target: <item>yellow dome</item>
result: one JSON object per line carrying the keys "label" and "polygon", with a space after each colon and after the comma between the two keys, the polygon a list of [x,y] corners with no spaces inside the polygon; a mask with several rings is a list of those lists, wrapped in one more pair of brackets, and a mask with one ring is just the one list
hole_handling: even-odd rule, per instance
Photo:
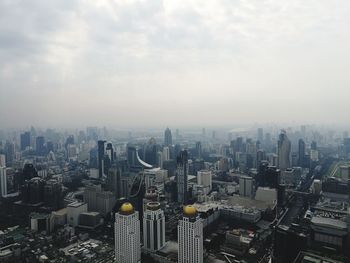
{"label": "yellow dome", "polygon": [[128,202],[124,203],[120,208],[120,212],[124,214],[130,214],[134,212],[134,208],[132,204]]}
{"label": "yellow dome", "polygon": [[185,216],[192,217],[196,215],[197,211],[195,207],[191,205],[188,205],[183,207],[183,212]]}

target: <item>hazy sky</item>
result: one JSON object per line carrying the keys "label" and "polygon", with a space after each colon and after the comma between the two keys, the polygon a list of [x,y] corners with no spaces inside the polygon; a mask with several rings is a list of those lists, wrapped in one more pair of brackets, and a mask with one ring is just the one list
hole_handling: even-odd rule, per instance
{"label": "hazy sky", "polygon": [[111,126],[136,126],[214,125],[242,123],[286,122],[334,123],[348,122],[350,109],[350,0],[188,0],[184,1],[176,0],[111,1],[103,0],[0,0],[0,127],[23,127],[31,124],[45,126],[104,125]]}

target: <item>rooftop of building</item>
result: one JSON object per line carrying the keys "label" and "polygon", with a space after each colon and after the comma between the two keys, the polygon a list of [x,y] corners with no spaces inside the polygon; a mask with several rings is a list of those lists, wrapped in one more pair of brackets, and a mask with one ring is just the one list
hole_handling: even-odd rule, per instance
{"label": "rooftop of building", "polygon": [[87,203],[81,202],[76,201],[76,202],[71,203],[66,206],[69,207],[73,207],[76,208],[84,205]]}
{"label": "rooftop of building", "polygon": [[338,219],[327,218],[323,217],[316,216],[312,217],[311,222],[312,224],[324,227],[336,229],[343,230],[347,230],[347,226],[346,222],[343,221]]}

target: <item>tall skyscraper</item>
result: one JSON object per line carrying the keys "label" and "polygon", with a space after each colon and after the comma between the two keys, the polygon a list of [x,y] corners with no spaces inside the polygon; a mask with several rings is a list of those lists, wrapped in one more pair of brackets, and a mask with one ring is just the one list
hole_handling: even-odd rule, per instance
{"label": "tall skyscraper", "polygon": [[176,172],[177,176],[177,188],[178,193],[177,198],[178,203],[185,204],[187,204],[188,198],[187,188],[188,168],[188,154],[186,150],[182,150],[184,151],[181,151],[177,158],[177,168]]}
{"label": "tall skyscraper", "polygon": [[7,195],[7,182],[6,167],[0,167],[0,192],[2,197],[6,197]]}
{"label": "tall skyscraper", "polygon": [[99,176],[101,179],[104,173],[104,164],[103,166],[104,161],[105,147],[105,142],[107,142],[103,140],[99,140],[98,143],[98,166],[99,172]]}
{"label": "tall skyscraper", "polygon": [[143,242],[145,250],[153,251],[157,251],[161,249],[165,244],[165,219],[164,212],[160,208],[160,202],[150,202],[146,204],[146,209],[144,213],[143,220]]}
{"label": "tall skyscraper", "polygon": [[199,141],[197,142],[196,143],[196,158],[201,159],[202,153],[202,146],[200,141]]}
{"label": "tall skyscraper", "polygon": [[140,225],[138,212],[134,210],[134,208],[131,203],[124,203],[120,208],[119,213],[115,213],[115,258],[116,262],[121,263],[137,263],[141,262],[140,231]]}
{"label": "tall skyscraper", "polygon": [[106,150],[106,152],[109,158],[111,163],[115,162],[114,161],[114,151],[112,143],[107,143]]}
{"label": "tall skyscraper", "polygon": [[164,134],[164,145],[167,146],[172,145],[172,137],[171,130],[167,127]]}
{"label": "tall skyscraper", "polygon": [[39,136],[37,137],[36,138],[36,151],[37,155],[45,155],[46,150],[45,149],[45,138],[43,136]]}
{"label": "tall skyscraper", "polygon": [[2,167],[6,166],[6,158],[5,154],[0,154],[0,167]]}
{"label": "tall skyscraper", "polygon": [[291,167],[290,160],[291,147],[291,143],[287,136],[286,132],[283,130],[282,130],[280,135],[279,136],[277,151],[278,159],[278,168],[281,170],[286,170],[286,169]]}
{"label": "tall skyscraper", "polygon": [[178,252],[178,263],[203,263],[203,226],[202,222],[200,218],[197,214],[196,208],[192,206],[185,206],[183,210],[183,218],[179,220],[178,229],[178,243],[179,247]]}
{"label": "tall skyscraper", "polygon": [[20,135],[20,143],[21,149],[22,151],[26,149],[28,147],[30,147],[30,132],[26,132]]}
{"label": "tall skyscraper", "polygon": [[164,147],[163,150],[163,161],[168,161],[170,158],[170,151],[169,147]]}
{"label": "tall skyscraper", "polygon": [[305,163],[305,143],[303,139],[299,139],[298,146],[298,164],[300,167],[304,167]]}

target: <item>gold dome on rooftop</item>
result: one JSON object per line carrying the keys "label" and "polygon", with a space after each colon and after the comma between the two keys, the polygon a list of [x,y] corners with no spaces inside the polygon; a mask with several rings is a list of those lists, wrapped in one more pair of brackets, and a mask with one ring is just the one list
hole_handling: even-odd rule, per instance
{"label": "gold dome on rooftop", "polygon": [[185,216],[192,217],[196,215],[197,211],[195,207],[191,205],[188,205],[183,207],[183,212]]}
{"label": "gold dome on rooftop", "polygon": [[127,202],[123,204],[120,208],[120,212],[123,214],[132,214],[134,212],[134,208],[132,204],[129,202]]}

